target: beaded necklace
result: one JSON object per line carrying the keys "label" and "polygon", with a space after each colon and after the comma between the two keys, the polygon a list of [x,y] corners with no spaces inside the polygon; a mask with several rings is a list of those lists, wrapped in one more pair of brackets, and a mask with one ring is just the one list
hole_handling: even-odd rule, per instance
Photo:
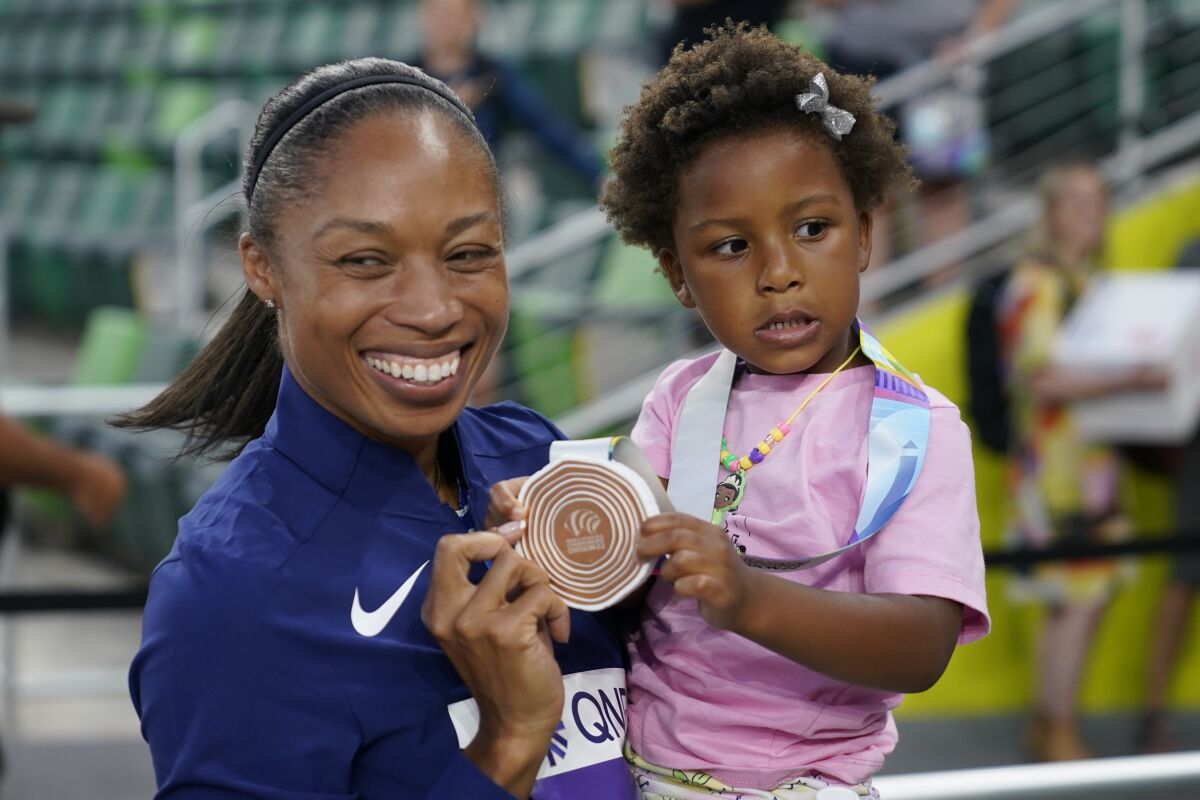
{"label": "beaded necklace", "polygon": [[861,351],[860,345],[848,357],[813,390],[809,394],[788,418],[771,429],[767,435],[747,455],[739,457],[729,451],[727,436],[722,435],[720,458],[721,465],[730,473],[745,472],[763,461],[770,453],[791,431],[791,425],[821,390],[833,380],[840,372],[844,370]]}

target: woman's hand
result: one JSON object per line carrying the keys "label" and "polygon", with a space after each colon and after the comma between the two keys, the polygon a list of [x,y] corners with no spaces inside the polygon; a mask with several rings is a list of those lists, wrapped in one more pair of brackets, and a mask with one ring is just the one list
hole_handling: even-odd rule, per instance
{"label": "woman's hand", "polygon": [[486,515],[485,524],[490,528],[497,528],[511,521],[523,521],[525,517],[525,509],[518,499],[519,492],[529,477],[525,476],[501,481],[494,483],[489,492],[489,504]]}
{"label": "woman's hand", "polygon": [[687,514],[669,513],[651,517],[643,523],[637,549],[639,557],[647,559],[670,556],[661,566],[660,577],[673,584],[677,595],[698,599],[700,613],[708,624],[719,629],[737,630],[740,626],[756,576],[753,570],[744,563],[721,528]]}
{"label": "woman's hand", "polygon": [[[489,532],[445,535],[439,542],[433,561],[431,584],[422,607],[422,620],[452,662],[480,708],[480,731],[465,750],[465,755],[498,785],[520,798],[528,796],[556,725],[561,719],[564,695],[561,671],[553,655],[550,638],[565,643],[569,634],[569,608],[549,587],[547,576],[541,568],[516,554],[502,535]],[[472,584],[467,575],[472,563],[490,561],[492,565],[479,585]]]}

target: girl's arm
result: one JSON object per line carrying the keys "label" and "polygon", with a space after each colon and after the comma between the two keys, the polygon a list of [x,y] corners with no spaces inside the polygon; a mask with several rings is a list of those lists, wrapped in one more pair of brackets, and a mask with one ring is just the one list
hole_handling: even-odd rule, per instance
{"label": "girl's arm", "polygon": [[729,544],[726,535],[717,527],[685,514],[663,514],[645,521],[637,552],[643,559],[669,555],[660,576],[673,584],[679,596],[696,598],[703,618],[712,626],[737,633],[810,669],[845,682],[893,692],[919,692],[930,688],[942,674],[955,647],[962,620],[962,606],[952,600],[926,596],[835,592],[797,584],[747,566]]}

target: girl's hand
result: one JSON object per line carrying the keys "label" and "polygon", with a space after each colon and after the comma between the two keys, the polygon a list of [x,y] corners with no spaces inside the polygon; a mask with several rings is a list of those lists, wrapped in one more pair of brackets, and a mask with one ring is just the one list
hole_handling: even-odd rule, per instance
{"label": "girl's hand", "polygon": [[673,584],[677,595],[697,598],[701,615],[712,627],[738,631],[755,581],[754,571],[744,563],[721,528],[687,514],[669,513],[651,517],[643,523],[637,549],[639,557],[648,559],[669,556],[661,568],[660,577]]}
{"label": "girl's hand", "polygon": [[[567,606],[550,588],[544,570],[514,552],[505,537],[493,532],[446,535],[439,541],[431,569],[431,582],[421,610],[423,621],[450,660],[479,706],[480,729],[464,753],[498,785],[520,798],[528,796],[556,725],[561,719],[564,697],[562,674],[551,649],[551,638],[564,643],[568,639],[570,618]],[[468,579],[471,564],[491,560],[493,564],[477,586]]]}
{"label": "girl's hand", "polygon": [[529,478],[525,476],[501,481],[494,483],[489,492],[489,503],[484,524],[489,528],[497,528],[511,521],[523,521],[525,517],[525,508],[517,499],[521,488]]}

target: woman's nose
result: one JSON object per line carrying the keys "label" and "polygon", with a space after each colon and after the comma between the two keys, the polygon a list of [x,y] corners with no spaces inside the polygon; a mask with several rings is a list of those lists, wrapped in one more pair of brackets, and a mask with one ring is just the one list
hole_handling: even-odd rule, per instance
{"label": "woman's nose", "polygon": [[393,297],[387,308],[386,316],[393,324],[413,328],[431,336],[435,336],[451,328],[463,318],[463,305],[459,297],[451,274],[441,264],[416,265],[398,271],[390,288]]}

